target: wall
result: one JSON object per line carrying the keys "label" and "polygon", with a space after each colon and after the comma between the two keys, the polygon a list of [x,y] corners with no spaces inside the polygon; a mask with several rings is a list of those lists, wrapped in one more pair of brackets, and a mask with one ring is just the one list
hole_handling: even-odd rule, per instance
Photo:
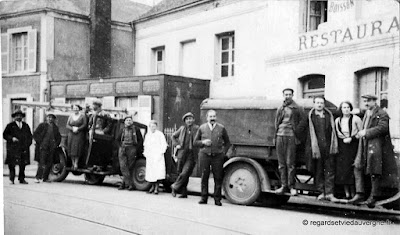
{"label": "wall", "polygon": [[89,25],[86,23],[55,18],[54,21],[54,60],[49,62],[49,76],[51,76],[51,80],[74,80],[85,79],[90,76],[89,67],[89,55],[90,51],[89,44]]}
{"label": "wall", "polygon": [[133,49],[132,32],[130,27],[112,27],[111,36],[111,76],[114,77],[133,76]]}

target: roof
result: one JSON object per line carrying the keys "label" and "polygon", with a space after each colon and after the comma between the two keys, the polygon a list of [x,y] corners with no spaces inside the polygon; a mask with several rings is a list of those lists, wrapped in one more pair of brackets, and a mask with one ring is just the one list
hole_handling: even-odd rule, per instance
{"label": "roof", "polygon": [[[47,8],[81,15],[89,16],[90,12],[90,0],[16,0],[12,1],[6,0],[8,1],[0,1],[0,7],[1,11],[0,15],[16,13],[27,11],[39,10]],[[128,23],[136,19],[141,15],[149,10],[151,7],[147,5],[139,3],[134,2],[130,0],[112,0],[112,21],[124,22]]]}
{"label": "roof", "polygon": [[173,10],[189,5],[199,2],[203,2],[205,0],[163,0],[152,8],[147,12],[145,14],[141,15],[139,19],[147,18],[152,16],[167,12]]}

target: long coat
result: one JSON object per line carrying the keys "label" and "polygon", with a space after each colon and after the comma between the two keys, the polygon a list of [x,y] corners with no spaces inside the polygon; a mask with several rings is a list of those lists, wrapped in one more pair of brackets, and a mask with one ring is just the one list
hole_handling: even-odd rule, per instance
{"label": "long coat", "polygon": [[[376,107],[371,115],[370,120],[366,129],[366,134],[362,141],[360,141],[358,154],[357,158],[361,157],[361,164],[365,171],[365,174],[373,174],[385,176],[393,175],[397,175],[397,171],[396,162],[394,156],[393,147],[391,140],[389,129],[389,116],[384,110],[379,107]],[[365,114],[363,121],[363,127],[365,123],[367,118]]]}
{"label": "long coat", "polygon": [[[306,164],[307,169],[312,173],[315,169],[315,162],[312,156],[311,140],[309,126],[309,119],[304,116],[295,130],[295,133],[296,137],[302,140],[302,143],[305,143],[304,154],[304,158],[299,160]],[[332,128],[330,120],[330,115],[327,113],[325,113],[325,137],[327,145],[326,149],[329,151],[331,143],[331,139]],[[311,115],[311,119],[313,123],[316,123],[317,119],[317,118],[314,112]]]}
{"label": "long coat", "polygon": [[150,130],[146,135],[144,141],[144,151],[143,153],[146,158],[146,171],[145,180],[149,182],[155,182],[159,180],[165,179],[166,173],[164,154],[168,146],[164,134],[160,131],[156,130],[153,134]]}
{"label": "long coat", "polygon": [[[6,127],[3,133],[3,137],[7,142],[6,146],[7,152],[5,164],[10,164],[14,165],[19,164],[30,165],[30,153],[29,148],[32,143],[32,136],[29,125],[24,122],[23,121],[21,130],[15,122],[10,122]],[[16,137],[19,141],[14,143],[11,138]]]}
{"label": "long coat", "polygon": [[[35,131],[34,130],[33,137],[36,143],[35,152],[35,161],[40,161],[40,146],[42,146],[43,142],[43,140],[47,131],[47,129],[49,125],[49,123],[45,122],[42,123],[41,122]],[[54,139],[52,139],[53,143],[48,143],[51,145],[49,146],[53,146],[57,147],[60,144],[61,140],[61,134],[60,134],[58,126],[54,124],[51,125],[53,125],[53,129]]]}

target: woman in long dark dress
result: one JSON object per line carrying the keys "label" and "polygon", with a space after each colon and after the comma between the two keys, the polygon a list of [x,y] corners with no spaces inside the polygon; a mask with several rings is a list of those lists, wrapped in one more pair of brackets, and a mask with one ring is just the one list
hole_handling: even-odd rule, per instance
{"label": "woman in long dark dress", "polygon": [[362,128],[362,120],[357,116],[350,113],[353,109],[352,105],[349,101],[345,101],[340,104],[339,109],[341,113],[340,117],[336,118],[335,123],[338,138],[338,142],[339,154],[337,158],[336,169],[336,175],[335,182],[337,186],[343,186],[347,200],[353,197],[355,192],[354,187],[354,182],[353,165],[355,157],[357,153],[358,147],[358,140],[355,136]]}
{"label": "woman in long dark dress", "polygon": [[79,160],[82,155],[84,151],[85,143],[87,120],[86,116],[80,112],[82,110],[81,106],[76,104],[71,107],[74,113],[70,115],[67,122],[66,127],[69,130],[68,135],[68,153],[71,158],[72,162],[73,169],[77,169]]}

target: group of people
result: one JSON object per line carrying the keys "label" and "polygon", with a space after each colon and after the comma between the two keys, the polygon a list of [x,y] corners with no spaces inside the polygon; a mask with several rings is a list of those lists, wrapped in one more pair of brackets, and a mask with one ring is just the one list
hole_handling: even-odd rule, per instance
{"label": "group of people", "polygon": [[[183,115],[182,120],[185,124],[172,134],[172,142],[176,149],[176,154],[177,178],[171,186],[172,192],[172,196],[175,197],[180,194],[179,198],[188,198],[187,186],[189,182],[189,178],[193,171],[198,157],[199,156],[201,175],[201,199],[198,204],[207,204],[208,198],[208,183],[210,172],[212,171],[215,184],[214,195],[215,205],[222,206],[221,200],[222,196],[223,165],[225,155],[230,146],[229,138],[226,130],[223,125],[216,122],[216,111],[210,109],[207,113],[207,123],[200,126],[194,124],[195,119],[193,113],[189,112]],[[162,132],[157,130],[157,121],[151,121],[149,125],[150,130],[145,137],[143,146],[144,148],[143,154],[146,158],[146,171],[145,180],[151,183],[152,185],[148,193],[158,194],[159,186],[159,182],[166,177],[164,154],[168,146]]]}
{"label": "group of people", "polygon": [[[335,195],[335,189],[342,186],[348,203],[363,204],[373,207],[379,195],[380,179],[383,173],[382,162],[394,156],[389,131],[389,115],[377,105],[377,97],[373,95],[362,95],[367,110],[362,121],[357,115],[352,114],[353,106],[349,101],[341,102],[338,116],[325,107],[325,98],[321,96],[313,97],[313,108],[306,114],[303,108],[293,100],[294,89],[288,88],[283,90],[284,102],[277,110],[275,120],[275,142],[279,168],[281,187],[274,192],[279,195],[287,193],[298,195],[295,187],[296,149],[300,143],[305,144],[305,157],[307,169],[314,175],[314,182],[319,192],[318,200],[340,201]],[[183,124],[172,136],[172,141],[176,149],[177,169],[178,176],[175,182],[171,185],[173,198],[180,192],[180,198],[187,198],[187,186],[198,157],[201,173],[201,199],[198,204],[206,204],[208,199],[208,181],[211,169],[215,181],[214,195],[215,205],[221,206],[221,195],[224,158],[230,146],[229,137],[224,126],[216,122],[216,111],[210,109],[207,113],[207,122],[199,126],[194,123],[194,115],[189,112],[182,116]],[[6,162],[10,170],[10,182],[14,184],[15,166],[20,165],[19,182],[26,185],[24,170],[29,161],[29,147],[34,139],[36,143],[35,160],[39,162],[35,182],[47,182],[55,149],[61,143],[61,135],[55,122],[56,116],[48,113],[46,121],[40,124],[32,135],[29,126],[21,120],[26,116],[20,109],[12,114],[14,121],[7,125],[3,135],[7,142],[7,155]],[[158,124],[153,119],[149,124],[149,131],[143,139],[140,129],[134,126],[132,116],[126,116],[123,127],[116,137],[120,144],[118,155],[123,181],[119,189],[135,190],[132,173],[137,153],[143,149],[143,154],[146,159],[146,171],[145,180],[152,184],[148,193],[159,194],[159,183],[166,178],[166,170],[164,154],[168,147],[164,134],[157,129]],[[111,133],[109,115],[101,109],[102,103],[96,99],[93,103],[93,114],[88,118],[79,105],[72,105],[73,114],[68,118],[66,126],[68,130],[68,153],[72,161],[72,168],[77,169],[85,148],[86,135],[102,135]],[[366,177],[370,177],[371,191],[366,199],[364,184]],[[102,145],[101,138],[91,144]],[[103,158],[98,156],[106,153],[99,151],[96,162]]]}
{"label": "group of people", "polygon": [[35,160],[39,162],[35,182],[48,182],[49,172],[50,174],[51,161],[55,148],[61,143],[61,136],[57,126],[53,121],[57,118],[52,114],[48,114],[45,122],[39,125],[32,135],[29,125],[22,120],[26,115],[20,110],[16,110],[12,115],[13,121],[7,125],[3,133],[3,137],[7,142],[6,148],[7,148],[5,165],[7,163],[10,171],[9,179],[11,184],[15,184],[14,183],[16,173],[14,168],[19,164],[19,170],[18,179],[21,184],[29,184],[25,179],[25,167],[30,164],[30,146],[32,143],[32,139],[34,139],[36,143],[35,156]]}
{"label": "group of people", "polygon": [[[283,105],[277,109],[275,121],[276,132],[275,137],[281,183],[281,187],[274,192],[279,195],[286,193],[293,195],[297,194],[295,187],[296,148],[298,144],[305,143],[305,157],[307,169],[314,175],[314,182],[319,192],[318,200],[327,200],[333,202],[343,202],[335,196],[335,189],[342,187],[345,194],[345,202],[355,204],[363,204],[373,207],[379,195],[379,189],[380,179],[384,172],[382,166],[385,159],[393,158],[393,151],[389,131],[389,115],[377,105],[377,97],[373,95],[363,95],[362,97],[367,110],[362,121],[357,115],[352,114],[353,106],[349,101],[345,101],[340,104],[337,116],[325,107],[325,98],[321,96],[313,97],[313,108],[306,114],[303,109],[293,99],[294,89],[288,88],[282,91],[284,98]],[[366,177],[370,177],[371,187],[370,195],[366,199],[364,184]]]}

